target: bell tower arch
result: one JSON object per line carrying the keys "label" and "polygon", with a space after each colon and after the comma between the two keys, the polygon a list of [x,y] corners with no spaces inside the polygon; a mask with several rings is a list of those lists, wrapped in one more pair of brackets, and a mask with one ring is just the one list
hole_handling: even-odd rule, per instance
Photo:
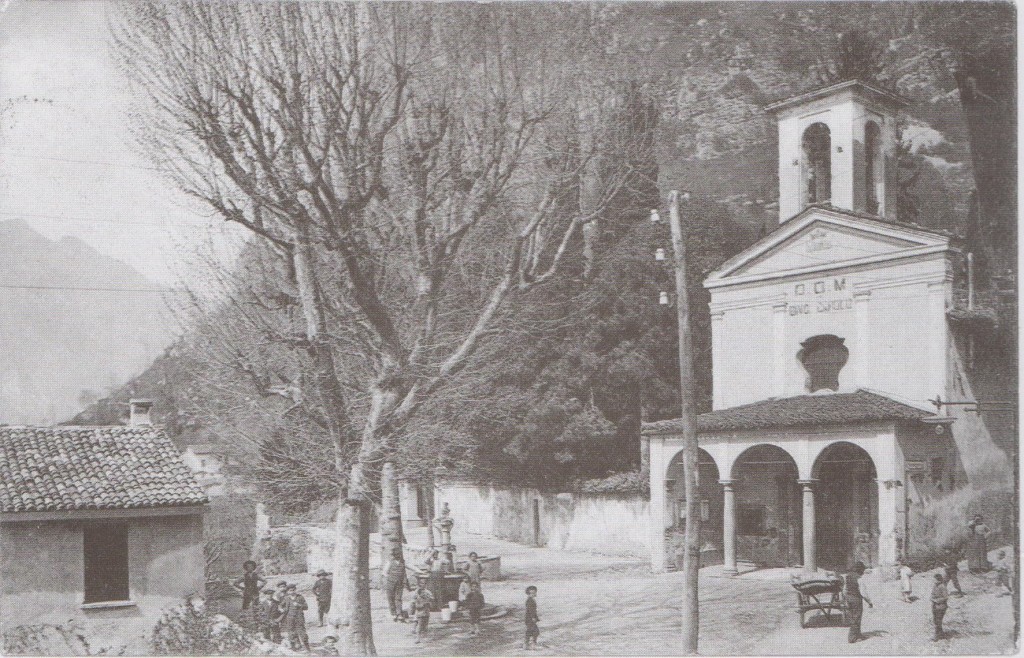
{"label": "bell tower arch", "polygon": [[811,204],[827,203],[836,208],[870,214],[891,221],[896,221],[897,168],[896,163],[896,118],[908,101],[896,94],[860,81],[854,80],[829,86],[771,104],[765,109],[777,115],[779,134],[779,197],[780,223],[784,223]]}

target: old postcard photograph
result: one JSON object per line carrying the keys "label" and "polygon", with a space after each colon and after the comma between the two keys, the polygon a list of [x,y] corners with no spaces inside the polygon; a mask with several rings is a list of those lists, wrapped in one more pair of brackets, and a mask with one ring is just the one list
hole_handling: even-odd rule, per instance
{"label": "old postcard photograph", "polygon": [[244,0],[0,0],[0,656],[338,656],[1011,655],[1019,650],[1017,11],[1013,2],[843,1],[408,2]]}

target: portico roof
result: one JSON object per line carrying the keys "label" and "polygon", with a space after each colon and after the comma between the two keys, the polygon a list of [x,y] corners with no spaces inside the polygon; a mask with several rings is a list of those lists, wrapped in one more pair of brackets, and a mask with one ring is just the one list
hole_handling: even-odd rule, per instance
{"label": "portico roof", "polygon": [[[924,421],[937,417],[935,414],[877,393],[862,389],[849,393],[840,393],[805,395],[786,398],[776,398],[697,415],[698,433],[725,431],[846,424],[882,421]],[[676,434],[681,431],[679,418],[645,423],[642,427],[642,435]]]}

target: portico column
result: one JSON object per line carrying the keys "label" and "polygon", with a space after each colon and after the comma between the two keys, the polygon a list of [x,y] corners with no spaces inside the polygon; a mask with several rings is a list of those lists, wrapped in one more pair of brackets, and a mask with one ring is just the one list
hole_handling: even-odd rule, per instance
{"label": "portico column", "polygon": [[816,557],[815,508],[814,486],[816,479],[798,480],[803,489],[803,513],[802,517],[803,533],[803,564],[805,572],[813,572],[817,570]]}
{"label": "portico column", "polygon": [[738,572],[736,564],[736,544],[735,503],[734,480],[724,479],[719,481],[723,488],[723,554],[724,564],[723,572],[727,575],[736,575]]}
{"label": "portico column", "polygon": [[879,566],[892,568],[900,557],[897,545],[897,539],[902,533],[898,523],[897,511],[900,507],[898,498],[904,494],[901,481],[894,479],[883,480],[879,479],[877,483],[878,491],[878,528],[880,533],[878,539],[878,556]]}

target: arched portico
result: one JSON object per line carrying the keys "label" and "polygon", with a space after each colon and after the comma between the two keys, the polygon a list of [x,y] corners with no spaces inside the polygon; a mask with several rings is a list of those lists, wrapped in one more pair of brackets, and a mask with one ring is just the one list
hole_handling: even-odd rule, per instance
{"label": "arched portico", "polygon": [[[699,435],[704,526],[701,545],[706,551],[720,548],[726,574],[735,572],[738,560],[769,566],[802,566],[805,571],[817,571],[819,560],[829,569],[843,568],[854,559],[881,568],[893,564],[903,550],[906,526],[903,452],[896,438],[897,427],[872,419],[866,422],[789,428],[779,427],[704,430]],[[682,527],[682,437],[676,433],[652,433],[644,437],[650,445],[652,567],[663,572],[673,557]],[[779,407],[789,415],[822,413],[813,405],[821,405],[833,414],[848,413],[844,404],[876,403],[880,396],[859,393],[810,396],[758,403],[772,413]],[[733,411],[712,412],[733,423]],[[704,554],[703,565],[711,565],[712,555]]]}
{"label": "arched portico", "polygon": [[799,471],[796,459],[785,448],[770,444],[757,444],[746,449],[737,456],[730,469],[730,477],[726,486],[725,526],[733,531],[733,538],[725,538],[725,545],[733,550],[724,557],[726,572],[735,572],[737,558],[768,566],[787,566],[801,562],[800,539],[801,535],[800,496],[798,485]]}
{"label": "arched portico", "polygon": [[[698,511],[701,516],[701,536],[702,566],[717,563],[723,548],[723,486],[720,482],[719,470],[715,459],[706,450],[698,449]],[[685,514],[686,504],[683,454],[681,450],[672,457],[666,469],[666,503],[670,533],[670,544],[668,549],[671,559],[675,559],[678,568],[681,564],[681,552],[683,532],[685,525]]]}
{"label": "arched portico", "polygon": [[877,565],[879,558],[879,539],[877,471],[870,454],[862,447],[848,441],[838,441],[828,445],[819,453],[813,465],[812,474],[816,484],[817,521],[815,530],[818,561],[826,569],[841,570],[858,560],[869,566]]}

